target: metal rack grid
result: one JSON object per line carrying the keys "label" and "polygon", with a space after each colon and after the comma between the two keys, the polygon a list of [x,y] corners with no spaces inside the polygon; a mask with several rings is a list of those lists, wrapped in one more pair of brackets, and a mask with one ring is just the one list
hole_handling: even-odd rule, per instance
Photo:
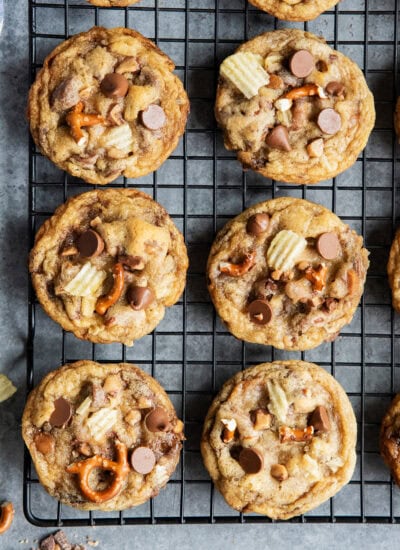
{"label": "metal rack grid", "polygon": [[[28,520],[37,526],[108,525],[177,523],[269,523],[269,518],[240,514],[229,508],[214,488],[201,462],[199,443],[202,421],[212,398],[223,382],[238,370],[260,362],[283,358],[300,358],[321,364],[339,380],[349,395],[357,414],[359,433],[357,468],[352,480],[338,495],[312,512],[290,521],[298,523],[319,522],[368,522],[397,523],[400,519],[400,492],[394,486],[378,452],[378,433],[381,417],[399,383],[400,345],[395,333],[399,323],[392,310],[385,271],[386,258],[396,223],[397,150],[392,125],[397,76],[399,0],[347,0],[308,24],[282,23],[250,6],[245,0],[144,0],[129,8],[95,8],[83,0],[29,0],[30,28],[30,78],[32,82],[45,55],[60,41],[93,25],[134,27],[157,42],[175,61],[191,100],[191,114],[186,132],[177,150],[156,173],[138,180],[118,180],[110,186],[136,186],[163,203],[185,235],[191,261],[186,292],[153,334],[140,340],[133,348],[94,345],[77,341],[45,316],[30,289],[29,305],[28,390],[47,372],[67,362],[88,357],[102,361],[133,361],[162,382],[186,424],[187,439],[178,470],[164,491],[148,504],[119,513],[83,513],[58,504],[42,490],[26,450],[24,474],[24,511]],[[208,298],[204,278],[205,262],[215,231],[234,215],[255,202],[282,195],[298,196],[327,205],[364,236],[372,257],[365,295],[352,322],[336,341],[304,353],[283,353],[274,349],[240,342],[229,335],[217,318]],[[376,98],[377,124],[367,147],[353,167],[335,179],[307,187],[270,182],[251,172],[244,173],[232,154],[224,149],[212,113],[218,63],[241,42],[261,32],[293,25],[327,37],[328,43],[354,58],[364,70]],[[29,221],[31,243],[40,224],[69,196],[93,188],[57,170],[39,154],[31,140],[29,170]]]}

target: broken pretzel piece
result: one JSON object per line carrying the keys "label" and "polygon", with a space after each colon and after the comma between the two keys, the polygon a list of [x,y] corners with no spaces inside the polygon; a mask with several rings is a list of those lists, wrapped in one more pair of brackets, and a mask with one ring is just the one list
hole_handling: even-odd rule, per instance
{"label": "broken pretzel piece", "polygon": [[[127,448],[123,443],[116,441],[115,444],[117,452],[117,461],[112,461],[98,455],[92,457],[69,465],[65,470],[69,473],[79,475],[79,487],[84,496],[91,502],[101,503],[109,500],[121,492],[122,485],[130,470],[127,458],[128,453]],[[110,485],[106,489],[99,491],[93,490],[89,485],[89,478],[94,468],[99,468],[105,471],[112,472],[114,477]]]}
{"label": "broken pretzel piece", "polygon": [[303,442],[310,441],[314,433],[314,428],[312,425],[303,429],[301,428],[291,428],[287,426],[280,426],[279,431],[280,442],[283,443],[291,441],[298,442]]}
{"label": "broken pretzel piece", "polygon": [[229,262],[220,262],[219,267],[220,272],[234,277],[238,277],[243,275],[247,273],[255,264],[256,258],[256,254],[254,251],[246,254],[244,259],[240,264],[236,264]]}
{"label": "broken pretzel piece", "polygon": [[295,100],[300,98],[314,96],[319,94],[319,87],[315,84],[307,84],[300,87],[294,88],[287,92],[281,97],[284,99],[288,99]]}
{"label": "broken pretzel piece", "polygon": [[70,126],[72,136],[79,145],[83,145],[84,135],[82,131],[82,127],[86,127],[104,123],[105,121],[103,117],[99,115],[95,114],[87,114],[83,113],[83,102],[80,102],[75,105],[74,109],[67,114],[66,119],[67,124]]}
{"label": "broken pretzel piece", "polygon": [[321,291],[325,287],[328,269],[325,264],[321,264],[316,270],[310,267],[306,269],[305,274],[306,278],[312,283],[314,290]]}
{"label": "broken pretzel piece", "polygon": [[224,443],[228,443],[234,439],[236,430],[237,428],[237,424],[235,419],[221,419],[222,423],[225,427],[222,434],[222,440]]}
{"label": "broken pretzel piece", "polygon": [[0,507],[0,535],[4,534],[10,527],[12,523],[14,516],[15,512],[13,504],[10,502],[4,502]]}
{"label": "broken pretzel piece", "polygon": [[109,308],[117,302],[121,295],[123,290],[124,284],[124,269],[122,263],[116,263],[113,270],[114,278],[114,282],[113,286],[108,294],[98,299],[96,304],[95,311],[100,315],[104,315]]}

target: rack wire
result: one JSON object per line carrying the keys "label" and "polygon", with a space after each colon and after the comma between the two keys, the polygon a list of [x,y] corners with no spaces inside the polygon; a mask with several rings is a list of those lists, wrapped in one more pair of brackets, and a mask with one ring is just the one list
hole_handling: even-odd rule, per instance
{"label": "rack wire", "polygon": [[[113,525],[179,523],[269,523],[270,519],[255,515],[244,515],[229,508],[214,488],[202,464],[199,445],[202,422],[212,398],[225,380],[239,370],[260,362],[284,358],[299,358],[319,363],[336,377],[348,394],[357,414],[359,432],[357,468],[352,480],[339,494],[312,512],[290,521],[298,523],[370,522],[393,523],[400,522],[400,495],[378,453],[378,435],[380,420],[395,391],[399,389],[400,342],[396,334],[400,322],[391,308],[385,269],[387,255],[396,224],[398,157],[392,121],[397,88],[399,0],[346,0],[311,23],[295,24],[283,23],[254,8],[244,0],[145,0],[128,8],[95,8],[83,0],[29,0],[30,79],[32,83],[45,55],[67,37],[96,25],[133,27],[152,39],[174,59],[191,101],[191,114],[186,132],[178,148],[156,173],[137,180],[120,179],[109,186],[134,186],[146,191],[165,206],[185,235],[191,261],[186,291],[156,330],[129,349],[119,345],[101,346],[80,342],[63,331],[42,312],[31,287],[29,298],[29,333],[27,372],[28,390],[47,372],[65,363],[86,357],[105,362],[132,361],[157,378],[165,387],[185,423],[187,436],[179,468],[165,490],[148,504],[118,513],[80,512],[59,504],[43,491],[26,450],[24,472],[24,511],[29,522],[41,526]],[[218,320],[207,295],[204,273],[207,254],[215,232],[230,218],[257,201],[284,195],[302,197],[328,206],[364,236],[372,259],[365,292],[353,321],[335,342],[301,353],[287,353],[234,340]],[[243,172],[234,155],[224,149],[212,112],[219,62],[240,43],[258,33],[291,25],[324,35],[329,44],[358,61],[376,98],[377,124],[368,145],[353,167],[334,179],[311,186],[292,186],[266,180],[252,172]],[[31,140],[29,167],[29,233],[31,245],[38,227],[67,197],[93,188],[54,168],[36,149]]]}

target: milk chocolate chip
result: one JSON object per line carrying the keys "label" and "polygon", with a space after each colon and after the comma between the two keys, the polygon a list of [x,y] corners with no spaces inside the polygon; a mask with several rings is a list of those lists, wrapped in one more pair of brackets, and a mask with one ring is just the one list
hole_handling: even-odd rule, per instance
{"label": "milk chocolate chip", "polygon": [[344,84],[340,82],[336,81],[332,81],[327,84],[327,85],[325,89],[328,94],[335,96],[341,96],[344,94],[345,88]]}
{"label": "milk chocolate chip", "polygon": [[104,242],[102,238],[95,230],[89,229],[80,235],[77,240],[76,245],[79,252],[81,256],[89,258],[97,257],[103,252],[104,248]]}
{"label": "milk chocolate chip", "polygon": [[309,424],[314,427],[314,431],[319,432],[329,432],[331,428],[331,424],[326,408],[323,406],[318,406],[312,414],[310,419]]}
{"label": "milk chocolate chip", "polygon": [[277,125],[279,126],[274,127],[266,137],[265,140],[266,143],[269,147],[279,149],[285,151],[291,151],[291,147],[289,141],[289,136],[286,127],[282,125]]}
{"label": "milk chocolate chip", "polygon": [[145,418],[145,422],[147,429],[151,432],[157,432],[161,431],[162,432],[167,431],[169,424],[169,419],[167,411],[162,407],[157,407],[149,412]]}
{"label": "milk chocolate chip", "polygon": [[150,448],[141,446],[143,447],[138,447],[132,452],[130,460],[133,469],[137,472],[144,475],[150,473],[153,469],[155,465],[156,461],[155,454]]}
{"label": "milk chocolate chip", "polygon": [[133,285],[128,289],[127,300],[131,307],[135,310],[142,310],[147,308],[155,300],[155,296],[153,291],[148,287],[141,287]]}
{"label": "milk chocolate chip", "polygon": [[270,306],[268,301],[260,299],[257,299],[250,303],[248,307],[248,311],[250,316],[251,321],[259,325],[266,325],[271,321],[272,317],[272,310]]}
{"label": "milk chocolate chip", "polygon": [[257,213],[249,218],[246,225],[246,229],[247,233],[252,234],[250,235],[258,236],[268,230],[270,218],[268,214],[264,213]]}
{"label": "milk chocolate chip", "polygon": [[127,93],[129,87],[129,83],[127,79],[121,74],[115,73],[110,73],[104,77],[100,85],[100,90],[106,97],[111,98],[120,98],[124,97]]}
{"label": "milk chocolate chip", "polygon": [[263,458],[261,454],[257,449],[253,448],[244,448],[240,451],[239,458],[239,463],[245,472],[249,474],[255,474],[261,471],[263,467]]}
{"label": "milk chocolate chip", "polygon": [[166,116],[164,110],[159,106],[154,104],[149,106],[145,111],[141,111],[141,120],[143,125],[147,128],[151,130],[157,130],[161,128],[165,125],[166,121]]}
{"label": "milk chocolate chip", "polygon": [[333,232],[322,233],[318,238],[316,246],[318,252],[324,259],[331,260],[336,259],[339,255],[341,251],[341,246],[337,235]]}
{"label": "milk chocolate chip", "polygon": [[296,77],[300,78],[304,78],[311,74],[315,67],[315,60],[313,56],[309,51],[305,50],[300,50],[293,54],[290,60],[289,65],[291,71]]}
{"label": "milk chocolate chip", "polygon": [[67,400],[61,397],[54,401],[54,410],[50,417],[49,422],[52,427],[57,427],[61,428],[69,421],[72,415],[72,406]]}
{"label": "milk chocolate chip", "polygon": [[317,123],[322,132],[331,135],[336,134],[341,128],[341,118],[339,114],[334,109],[330,108],[326,108],[321,111],[318,116]]}

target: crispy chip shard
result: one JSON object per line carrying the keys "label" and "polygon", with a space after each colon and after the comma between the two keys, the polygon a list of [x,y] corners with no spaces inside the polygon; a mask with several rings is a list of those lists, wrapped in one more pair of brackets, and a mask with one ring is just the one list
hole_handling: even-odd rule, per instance
{"label": "crispy chip shard", "polygon": [[85,399],[79,406],[76,410],[76,414],[82,416],[86,416],[88,413],[92,403],[92,399],[89,396],[85,398]]}
{"label": "crispy chip shard", "polygon": [[2,402],[10,398],[17,390],[17,389],[13,384],[9,378],[3,374],[0,374],[0,402]]}
{"label": "crispy chip shard", "polygon": [[92,414],[90,418],[88,418],[87,423],[92,436],[96,441],[101,441],[107,432],[111,431],[117,420],[118,415],[117,410],[108,408],[103,408],[98,411]]}
{"label": "crispy chip shard", "polygon": [[307,245],[306,239],[291,230],[283,230],[275,235],[267,251],[267,263],[271,268],[285,272],[293,268],[299,255],[304,251]]}
{"label": "crispy chip shard", "polygon": [[64,289],[65,292],[73,296],[78,296],[82,297],[94,295],[106,278],[107,274],[106,272],[97,270],[90,262],[86,262],[74,278],[68,282]]}
{"label": "crispy chip shard", "polygon": [[126,153],[130,153],[133,139],[132,132],[130,127],[127,123],[122,125],[113,127],[106,132],[103,136],[101,141],[104,146],[109,148],[114,147]]}
{"label": "crispy chip shard", "polygon": [[250,99],[258,94],[259,89],[269,83],[269,76],[262,66],[263,60],[260,55],[249,52],[238,52],[226,58],[222,63],[220,69],[220,74],[235,86],[239,90],[240,90],[247,99]]}
{"label": "crispy chip shard", "polygon": [[267,384],[269,395],[269,400],[268,409],[277,419],[281,423],[285,423],[289,405],[285,393],[283,389],[279,383],[273,380],[267,380]]}

